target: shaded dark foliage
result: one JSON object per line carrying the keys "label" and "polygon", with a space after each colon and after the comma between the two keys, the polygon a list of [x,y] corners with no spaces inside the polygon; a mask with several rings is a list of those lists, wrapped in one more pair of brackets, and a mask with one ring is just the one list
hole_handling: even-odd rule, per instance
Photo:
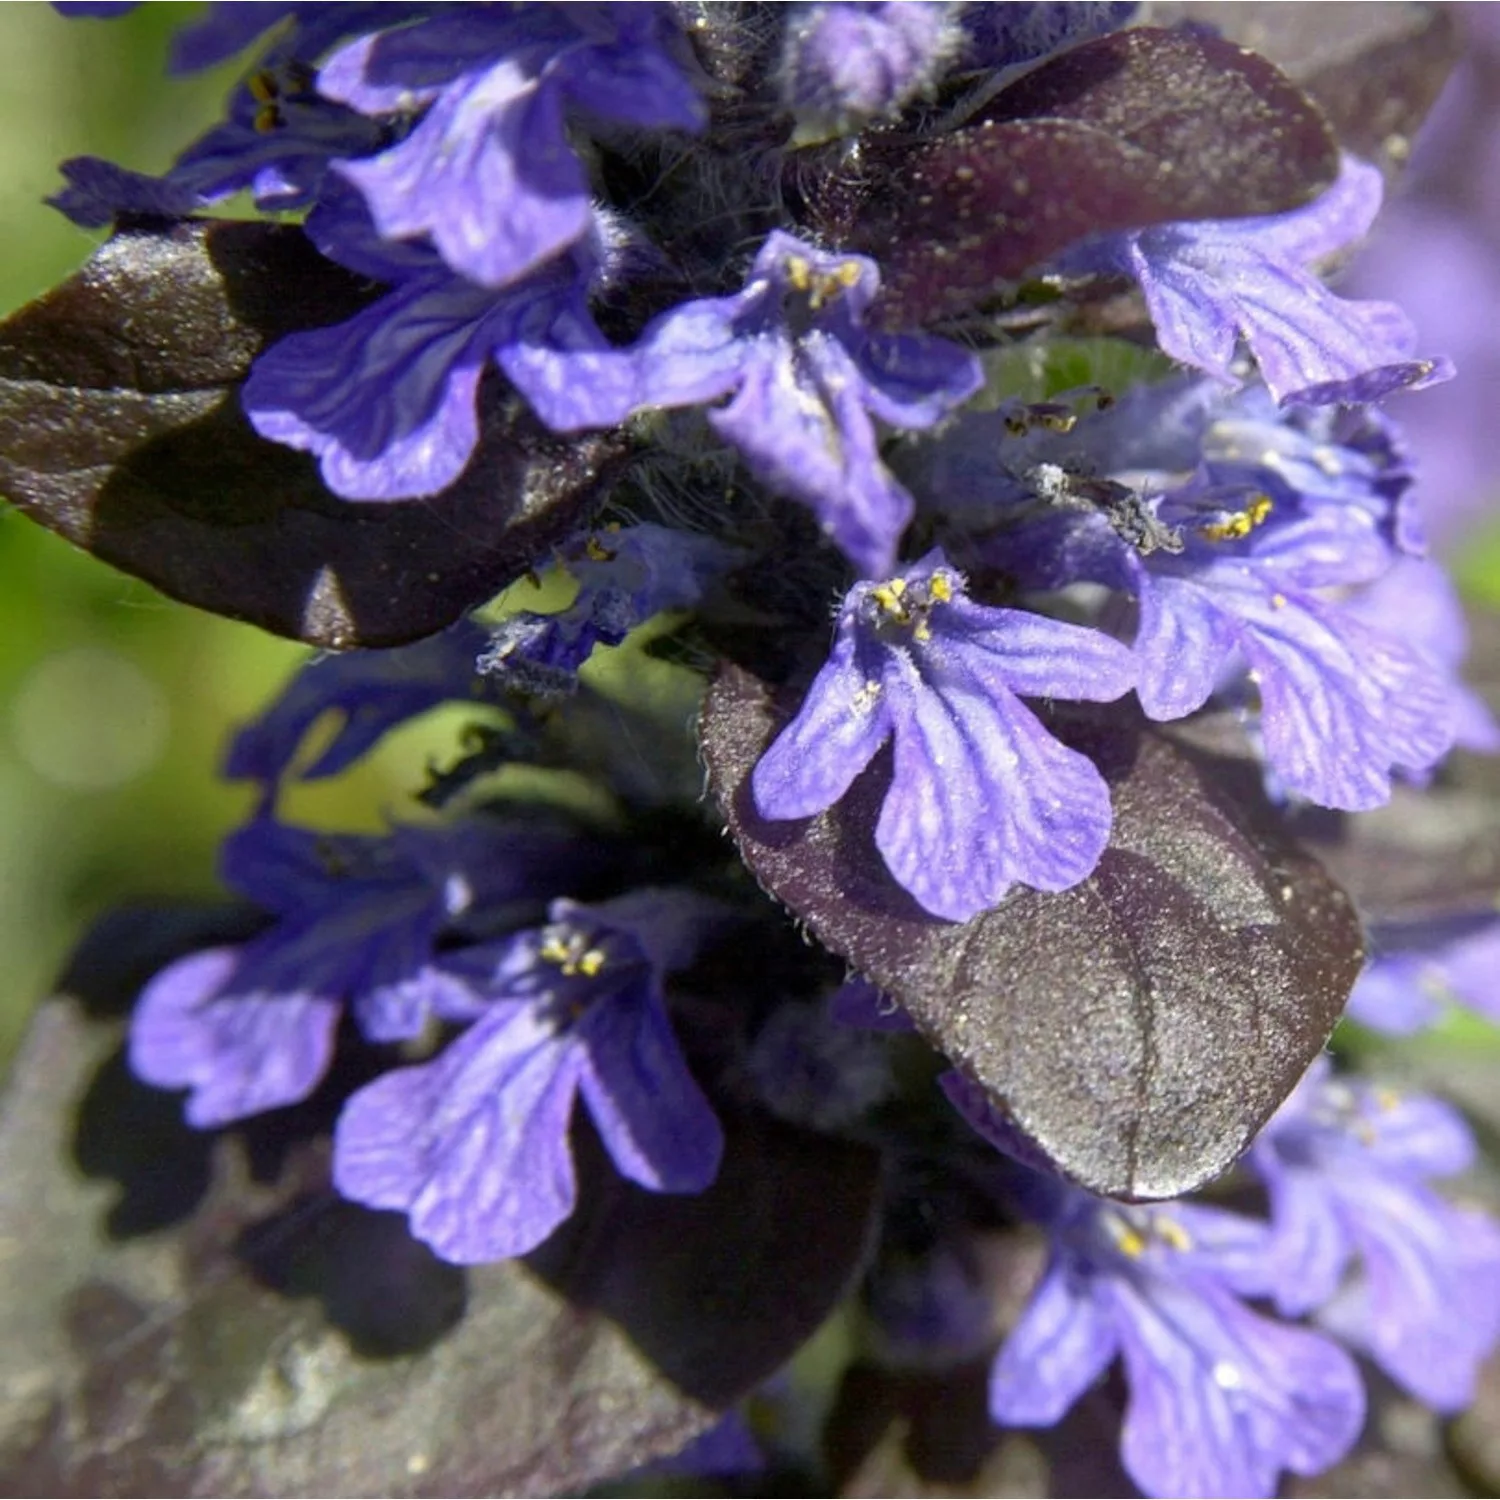
{"label": "shaded dark foliage", "polygon": [[401,503],[350,503],[328,493],[311,458],[258,437],[240,408],[237,391],[258,351],[287,332],[339,321],[367,302],[377,289],[317,255],[298,228],[252,223],[194,221],[124,228],[75,276],[0,324],[0,492],[39,522],[102,559],[188,603],[325,647],[390,646],[434,633],[499,591],[585,518],[625,455],[624,439],[608,432],[561,439],[543,428],[491,373],[481,393],[481,443],[466,473],[442,495]]}

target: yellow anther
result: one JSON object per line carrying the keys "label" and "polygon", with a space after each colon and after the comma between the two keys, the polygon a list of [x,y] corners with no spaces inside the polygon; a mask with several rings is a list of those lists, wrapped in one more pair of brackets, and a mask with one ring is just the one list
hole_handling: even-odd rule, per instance
{"label": "yellow anther", "polygon": [[602,949],[585,947],[585,938],[579,933],[570,933],[566,938],[554,932],[546,938],[539,951],[539,958],[558,966],[565,976],[593,978],[601,972],[607,961],[607,955]]}
{"label": "yellow anther", "polygon": [[257,133],[268,134],[280,128],[283,122],[279,107],[273,102],[267,102],[254,115],[253,128]]}
{"label": "yellow anther", "polygon": [[931,598],[938,602],[946,603],[952,600],[953,594],[951,581],[946,574],[940,572],[934,574],[929,582],[929,593]]}
{"label": "yellow anther", "polygon": [[792,256],[786,260],[786,271],[788,282],[794,290],[805,293],[810,289],[812,273],[810,262],[799,256]]}
{"label": "yellow anther", "polygon": [[834,276],[839,286],[845,289],[850,289],[856,286],[860,279],[860,267],[857,261],[849,260],[842,263],[835,272]]}
{"label": "yellow anther", "polygon": [[1139,1258],[1144,1252],[1146,1248],[1146,1242],[1143,1236],[1132,1228],[1122,1227],[1117,1234],[1117,1247],[1123,1254],[1132,1259]]}
{"label": "yellow anther", "polygon": [[1402,1096],[1398,1091],[1388,1087],[1382,1087],[1374,1091],[1374,1098],[1377,1108],[1384,1112],[1390,1112],[1396,1109],[1402,1101]]}
{"label": "yellow anther", "polygon": [[1161,1215],[1153,1221],[1153,1229],[1157,1237],[1172,1249],[1178,1251],[1187,1251],[1193,1248],[1192,1238],[1182,1226],[1174,1220]]}
{"label": "yellow anther", "polygon": [[596,562],[605,562],[612,561],[618,554],[606,548],[597,537],[590,535],[585,544],[585,551],[588,558]]}
{"label": "yellow anther", "polygon": [[903,621],[906,619],[906,611],[902,601],[907,585],[903,579],[897,578],[879,585],[872,590],[872,596],[881,610],[886,614]]}
{"label": "yellow anther", "polygon": [[1249,533],[1250,528],[1247,517],[1240,513],[1230,517],[1224,522],[1205,525],[1199,528],[1201,535],[1212,541],[1218,541],[1241,538]]}
{"label": "yellow anther", "polygon": [[270,70],[258,70],[249,77],[246,86],[252,98],[259,103],[267,103],[276,99],[279,93],[279,86],[275,75]]}
{"label": "yellow anther", "polygon": [[1272,500],[1267,495],[1257,495],[1243,510],[1230,514],[1223,522],[1211,523],[1198,528],[1201,535],[1212,541],[1233,540],[1241,539],[1265,522],[1275,508]]}
{"label": "yellow anther", "polygon": [[1271,600],[1273,608],[1278,609],[1282,609],[1286,607],[1288,601],[1285,595],[1278,592],[1272,595]]}
{"label": "yellow anther", "polygon": [[1044,429],[1057,433],[1070,433],[1076,425],[1077,417],[1075,413],[1042,413],[1039,418],[1039,423]]}

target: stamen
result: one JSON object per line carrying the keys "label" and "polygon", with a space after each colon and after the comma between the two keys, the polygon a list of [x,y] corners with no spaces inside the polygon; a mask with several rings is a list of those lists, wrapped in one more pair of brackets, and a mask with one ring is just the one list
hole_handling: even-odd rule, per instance
{"label": "stamen", "polygon": [[1223,521],[1204,525],[1198,528],[1199,534],[1211,541],[1236,540],[1244,538],[1265,522],[1274,509],[1274,504],[1268,495],[1261,494],[1254,497],[1245,508],[1230,515]]}
{"label": "stamen", "polygon": [[1184,1228],[1175,1220],[1163,1215],[1154,1219],[1152,1226],[1155,1236],[1172,1249],[1180,1252],[1192,1250],[1194,1241]]}
{"label": "stamen", "polygon": [[554,964],[568,977],[594,978],[604,969],[608,957],[602,948],[589,946],[587,935],[568,929],[554,929],[549,932],[538,953],[540,959]]}

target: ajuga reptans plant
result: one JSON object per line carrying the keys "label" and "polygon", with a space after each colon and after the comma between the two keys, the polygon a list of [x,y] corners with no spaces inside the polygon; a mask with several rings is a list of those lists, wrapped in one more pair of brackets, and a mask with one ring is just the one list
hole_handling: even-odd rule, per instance
{"label": "ajuga reptans plant", "polygon": [[[704,1474],[780,1464],[810,1493],[875,1493],[922,1457],[908,1408],[978,1380],[968,1494],[1025,1428],[1149,1495],[1268,1495],[1355,1452],[1375,1394],[1461,1412],[1500,1333],[1500,1224],[1443,1181],[1474,1168],[1475,1140],[1455,1109],[1324,1050],[1352,992],[1367,1025],[1409,1031],[1429,1018],[1435,989],[1496,1002],[1493,833],[1464,827],[1466,882],[1422,822],[1452,816],[1455,757],[1500,749],[1500,729],[1461,678],[1467,627],[1425,535],[1400,412],[1455,373],[1394,304],[1342,296],[1328,278],[1363,240],[1455,49],[1449,20],[1409,6],[1398,43],[1361,48],[1361,8],[1277,6],[1258,32],[1289,74],[1187,7],[914,3],[215,5],[178,34],[174,69],[247,57],[225,117],[154,178],[91,156],[65,162],[56,208],[111,235],[80,273],[0,328],[0,483],[25,513],[178,598],[323,648],[229,748],[224,773],[255,788],[255,814],[223,844],[224,912],[139,915],[85,952],[132,975],[121,1089],[156,1121],[150,1172],[189,1199],[152,1226],[184,1244],[162,1277],[108,1282],[144,1321],[154,1396],[130,1439],[160,1491],[571,1492],[653,1461]],[[471,728],[381,834],[322,831],[286,819],[288,785],[344,773],[391,730],[441,704],[466,704]],[[37,1484],[129,1486],[116,1454],[132,1341],[112,1337],[79,1377],[53,1373],[59,1419],[25,1450]],[[792,1356],[832,1316],[851,1351],[811,1394]],[[1302,56],[1302,12],[1355,12],[1332,62]],[[274,1423],[245,1404],[273,1376],[301,1393]],[[284,1320],[318,1293],[324,1343]],[[66,1047],[46,1011],[33,1050]]]}

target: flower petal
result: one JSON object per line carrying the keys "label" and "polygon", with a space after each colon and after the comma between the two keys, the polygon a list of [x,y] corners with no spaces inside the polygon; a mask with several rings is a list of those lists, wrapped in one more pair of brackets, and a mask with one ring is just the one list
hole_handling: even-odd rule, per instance
{"label": "flower petal", "polygon": [[463,472],[477,441],[476,392],[487,353],[477,325],[487,305],[473,287],[451,280],[408,282],[343,324],[287,336],[256,360],[241,396],[252,424],[263,437],[318,455],[324,480],[335,493],[354,500],[397,500],[439,493]]}
{"label": "flower petal", "polygon": [[1002,1425],[1046,1427],[1055,1424],[1105,1371],[1118,1351],[1119,1341],[1109,1304],[1099,1301],[1095,1281],[1072,1268],[1064,1258],[1054,1258],[1032,1299],[992,1365],[989,1384],[989,1412]]}
{"label": "flower petal", "polygon": [[160,1088],[192,1090],[185,1112],[188,1123],[204,1130],[303,1100],[318,1086],[331,1060],[340,1005],[326,996],[306,991],[274,993],[236,988],[241,950],[221,947],[188,956],[160,971],[143,992],[131,1021],[129,1048],[130,1069],[141,1079]]}
{"label": "flower petal", "polygon": [[497,289],[513,282],[585,235],[592,220],[592,205],[586,177],[566,138],[562,93],[556,81],[536,75],[545,58],[528,48],[448,86],[408,138],[377,156],[341,164],[338,170],[364,194],[381,235],[395,240],[428,234],[450,268],[474,282]]}
{"label": "flower petal", "polygon": [[831,656],[816,676],[799,711],[756,764],[751,783],[756,807],[762,817],[773,819],[813,817],[838,801],[889,735],[893,719],[887,691],[877,667],[865,661],[853,629],[842,625]]}
{"label": "flower petal", "polygon": [[408,1212],[412,1233],[446,1259],[464,1265],[524,1254],[541,1242],[572,1212],[577,1192],[567,1133],[584,1054],[528,1006],[498,1005],[429,1064],[393,1070],[354,1094],[345,1106],[335,1131],[333,1181],[341,1195],[369,1206]]}
{"label": "flower petal", "polygon": [[1285,1326],[1251,1313],[1229,1292],[1202,1278],[1189,1282],[1153,1276],[1147,1295],[1125,1279],[1110,1283],[1121,1310],[1120,1333],[1130,1391],[1121,1438],[1121,1458],[1128,1473],[1146,1494],[1156,1496],[1272,1496],[1283,1468],[1306,1475],[1319,1473],[1341,1459],[1357,1441],[1366,1407],[1362,1382],[1353,1360],[1331,1341],[1302,1329]]}
{"label": "flower petal", "polygon": [[717,1117],[689,1069],[662,1006],[649,992],[639,990],[600,1002],[579,1033],[586,1060],[580,1074],[580,1089],[606,1147],[620,1173],[654,1192],[693,1193],[704,1191],[716,1178],[725,1144]]}
{"label": "flower petal", "polygon": [[1108,788],[1091,760],[1059,743],[1012,691],[981,651],[951,651],[941,678],[912,693],[909,712],[896,723],[895,773],[876,828],[876,843],[893,874],[930,913],[961,922],[994,905],[1016,881],[1041,890],[1065,890],[1090,874],[1107,843],[1111,817]]}

